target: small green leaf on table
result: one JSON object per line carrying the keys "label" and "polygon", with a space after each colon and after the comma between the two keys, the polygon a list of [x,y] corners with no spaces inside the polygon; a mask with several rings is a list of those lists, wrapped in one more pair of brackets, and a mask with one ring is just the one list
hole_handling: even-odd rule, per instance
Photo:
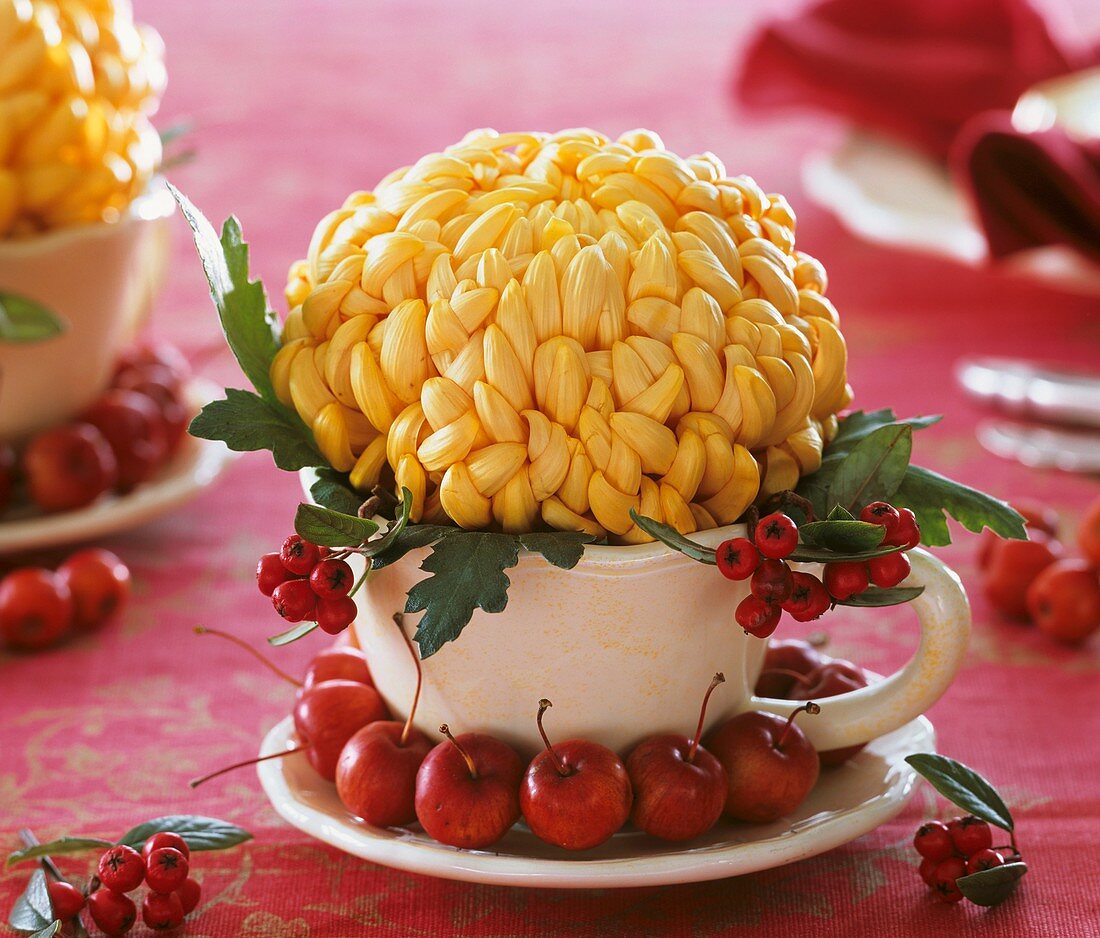
{"label": "small green leaf on table", "polygon": [[159,832],[170,832],[180,835],[192,851],[209,851],[227,849],[252,839],[252,835],[243,829],[223,820],[199,815],[170,815],[153,819],[135,827],[122,836],[119,843],[140,850],[148,838]]}
{"label": "small green leaf on table", "polygon": [[226,399],[208,403],[192,421],[189,428],[190,435],[203,439],[221,441],[235,452],[271,451],[277,468],[290,471],[325,465],[326,461],[318,449],[308,429],[296,414],[277,404],[273,404],[250,392],[237,389],[226,389]]}
{"label": "small green leaf on table", "polygon": [[302,538],[320,546],[339,548],[357,547],[367,541],[378,529],[378,525],[374,521],[353,515],[346,514],[316,505],[303,503],[298,506],[294,522],[295,530]]}
{"label": "small green leaf on table", "polygon": [[24,932],[36,932],[48,929],[54,920],[48,893],[46,875],[42,869],[36,869],[32,874],[24,891],[15,902],[9,917],[9,923],[12,928]]}
{"label": "small green leaf on table", "polygon": [[987,822],[1010,832],[1014,830],[1014,822],[1009,810],[996,790],[978,773],[957,761],[938,754],[928,753],[918,753],[906,757],[906,761],[940,793],[952,803]]}
{"label": "small green leaf on table", "polygon": [[363,556],[369,558],[386,551],[398,540],[408,524],[412,508],[413,494],[407,487],[402,487],[402,499],[394,519],[383,536],[365,544],[361,552]]}
{"label": "small green leaf on table", "polygon": [[1024,518],[1005,502],[919,466],[911,466],[893,499],[895,506],[910,508],[914,513],[921,531],[922,544],[928,546],[942,546],[950,543],[950,535],[944,514],[949,514],[970,531],[978,534],[986,526],[1003,538],[1022,539],[1026,537]]}
{"label": "small green leaf on table", "polygon": [[874,501],[888,499],[896,492],[904,477],[910,460],[912,445],[912,428],[907,424],[891,424],[875,430],[858,442],[837,468],[829,489],[829,503],[842,506],[852,513]]}
{"label": "small green leaf on table", "polygon": [[14,852],[7,859],[6,866],[10,866],[48,856],[73,854],[96,849],[101,850],[114,845],[111,841],[95,838],[64,837],[47,843],[33,845]]}
{"label": "small green leaf on table", "polygon": [[56,314],[38,302],[16,294],[0,291],[0,342],[23,344],[30,344],[46,340],[62,334],[66,327],[64,321]]}
{"label": "small green leaf on table", "polygon": [[870,587],[861,593],[852,596],[844,600],[838,600],[836,604],[851,607],[882,607],[900,605],[914,600],[924,592],[924,586],[902,587],[884,588]]}
{"label": "small green leaf on table", "polygon": [[362,496],[351,488],[346,475],[340,473],[330,468],[320,468],[317,473],[317,478],[310,487],[311,500],[324,507],[346,514],[356,515],[364,500]]}
{"label": "small green leaf on table", "polygon": [[1019,882],[1028,871],[1027,865],[1022,862],[1012,862],[1003,865],[971,874],[957,879],[956,885],[966,898],[980,906],[991,907],[1002,903],[1014,893]]}
{"label": "small green leaf on table", "polygon": [[279,647],[290,644],[308,635],[318,627],[318,623],[306,621],[296,624],[291,628],[268,638],[267,642],[274,647]]}
{"label": "small green leaf on table", "polygon": [[670,547],[697,561],[710,564],[716,564],[715,549],[700,544],[679,533],[675,528],[643,515],[638,514],[634,509],[630,509],[630,518],[646,533]]}

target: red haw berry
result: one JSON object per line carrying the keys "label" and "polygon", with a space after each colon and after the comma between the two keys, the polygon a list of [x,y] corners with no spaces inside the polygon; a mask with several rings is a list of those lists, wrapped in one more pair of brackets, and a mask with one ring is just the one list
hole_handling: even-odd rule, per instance
{"label": "red haw berry", "polygon": [[118,556],[104,549],[92,548],[74,553],[58,567],[57,576],[69,588],[73,602],[73,624],[79,630],[93,630],[109,621],[125,606],[131,592],[131,578],[130,571]]}
{"label": "red haw berry", "polygon": [[317,605],[317,597],[311,588],[308,581],[304,579],[294,579],[283,583],[276,587],[271,596],[273,606],[278,614],[286,620],[293,623],[312,619]]}
{"label": "red haw berry", "polygon": [[906,555],[901,551],[870,559],[867,564],[870,581],[876,586],[882,588],[891,588],[902,582],[911,573],[911,563]]}
{"label": "red haw berry", "polygon": [[916,547],[920,542],[920,531],[914,514],[909,508],[898,509],[899,520],[894,529],[887,528],[887,533],[882,543],[886,546],[899,546],[906,550]]}
{"label": "red haw berry", "polygon": [[354,600],[346,596],[335,599],[324,599],[317,602],[315,612],[316,620],[321,629],[327,633],[336,635],[348,628],[355,619],[357,610]]}
{"label": "red haw berry", "polygon": [[170,893],[179,888],[188,877],[189,869],[189,861],[183,853],[173,847],[160,847],[152,851],[149,855],[145,880],[152,890],[159,893]]}
{"label": "red haw berry", "polygon": [[867,564],[854,562],[835,562],[826,564],[824,568],[824,585],[832,597],[839,601],[846,600],[866,590],[870,582]]}
{"label": "red haw berry", "polygon": [[784,561],[775,559],[765,559],[760,564],[751,578],[750,586],[752,594],[765,602],[778,605],[789,599],[793,588],[792,574],[790,568]]}
{"label": "red haw berry", "polygon": [[949,823],[947,827],[955,848],[959,852],[968,857],[990,848],[992,844],[992,830],[987,822],[971,815],[961,818],[957,818]]}
{"label": "red haw berry", "polygon": [[280,559],[288,571],[299,576],[308,576],[314,567],[321,559],[318,547],[295,534],[285,540],[280,552]]}
{"label": "red haw berry", "polygon": [[779,606],[768,603],[753,594],[744,598],[738,605],[735,612],[735,619],[745,632],[759,638],[766,638],[774,632],[780,620],[781,610]]}
{"label": "red haw berry", "polygon": [[967,875],[965,861],[957,857],[949,857],[938,864],[932,876],[932,886],[934,893],[939,900],[948,903],[955,903],[961,901],[964,897],[957,885],[957,880],[963,876]]}
{"label": "red haw berry", "polygon": [[790,597],[782,603],[782,610],[791,615],[796,621],[805,622],[815,620],[830,608],[831,598],[823,583],[814,575],[802,572],[793,572],[791,576],[792,582],[792,589]]}
{"label": "red haw berry", "polygon": [[323,559],[313,569],[309,578],[310,585],[319,598],[327,600],[338,599],[348,595],[354,583],[354,575],[351,567],[346,561],[337,559]]}
{"label": "red haw berry", "polygon": [[123,935],[133,927],[137,917],[137,909],[133,901],[127,896],[105,887],[97,890],[89,896],[87,903],[90,914],[96,926],[110,938]]}
{"label": "red haw berry", "polygon": [[990,869],[1005,864],[1004,856],[998,851],[990,849],[983,849],[970,856],[966,863],[966,870],[968,875]]}
{"label": "red haw berry", "polygon": [[153,834],[144,844],[142,854],[148,864],[149,855],[154,851],[161,848],[168,847],[176,849],[186,858],[190,859],[190,848],[182,836],[172,832],[163,831]]}
{"label": "red haw berry", "polygon": [[755,545],[748,538],[738,537],[722,542],[716,549],[716,561],[719,571],[728,579],[739,581],[748,578],[756,569],[760,562],[760,555]]}
{"label": "red haw berry", "polygon": [[261,593],[266,596],[271,596],[277,586],[295,577],[284,565],[278,553],[269,553],[262,556],[257,565],[256,575],[257,585]]}
{"label": "red haw berry", "polygon": [[201,897],[201,887],[199,883],[192,878],[187,878],[175,893],[180,899],[185,916],[197,907]]}
{"label": "red haw berry", "polygon": [[0,642],[14,649],[28,651],[45,649],[61,640],[71,629],[74,609],[71,591],[62,579],[47,569],[26,567],[12,571],[0,581]]}
{"label": "red haw berry", "polygon": [[145,877],[146,867],[141,855],[131,847],[124,845],[119,845],[110,848],[103,853],[98,863],[98,876],[103,885],[117,893],[127,893],[139,887]]}
{"label": "red haw berry", "polygon": [[934,883],[934,877],[935,871],[941,861],[925,858],[921,862],[919,868],[919,875],[926,885],[932,887]]}
{"label": "red haw berry", "polygon": [[894,530],[900,522],[901,518],[899,511],[887,502],[883,501],[876,501],[865,506],[860,513],[859,520],[869,523],[882,525],[886,528],[887,536]]}
{"label": "red haw berry", "polygon": [[185,913],[180,895],[173,893],[167,893],[151,892],[145,895],[142,906],[142,917],[145,924],[152,930],[168,930],[178,928],[183,922]]}
{"label": "red haw berry", "polygon": [[955,854],[955,848],[951,835],[946,824],[937,820],[926,822],[919,828],[914,838],[914,847],[923,858],[938,862],[946,859]]}
{"label": "red haw berry", "polygon": [[781,559],[790,555],[797,548],[798,538],[798,529],[794,521],[784,513],[776,512],[763,517],[757,525],[754,534],[755,545],[764,557],[772,559]]}
{"label": "red haw berry", "polygon": [[64,922],[74,918],[84,908],[86,901],[82,892],[71,884],[67,882],[50,880],[47,884],[47,892],[54,917]]}

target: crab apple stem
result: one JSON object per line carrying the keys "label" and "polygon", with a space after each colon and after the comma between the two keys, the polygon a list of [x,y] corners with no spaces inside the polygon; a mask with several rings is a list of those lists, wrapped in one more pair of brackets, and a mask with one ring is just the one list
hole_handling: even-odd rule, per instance
{"label": "crab apple stem", "polygon": [[303,686],[301,682],[283,670],[259,651],[238,637],[223,631],[199,625],[194,627],[194,634],[199,635],[213,635],[229,642],[241,648],[247,652],[271,671],[285,681],[299,688]]}
{"label": "crab apple stem", "polygon": [[811,683],[811,679],[806,675],[789,669],[775,668],[762,670],[759,676],[770,676],[779,675],[792,678],[802,685],[807,685]]}
{"label": "crab apple stem", "polygon": [[[353,598],[366,581],[371,572],[371,568],[368,561],[366,568],[347,595]],[[350,631],[354,634],[354,630]]]}
{"label": "crab apple stem", "polygon": [[282,758],[305,751],[310,747],[307,742],[294,748],[264,756],[256,757],[229,765],[211,773],[192,780],[188,783],[192,789],[196,788],[208,781],[237,769],[253,765],[270,760]]}
{"label": "crab apple stem", "polygon": [[412,727],[421,693],[423,678],[421,661],[416,649],[404,629],[404,620],[403,613],[399,612],[393,614],[393,619],[404,641],[415,666],[417,678],[413,701],[398,744],[403,747],[407,744],[407,740]]}
{"label": "crab apple stem", "polygon": [[707,706],[711,695],[718,685],[725,682],[725,678],[723,672],[718,672],[714,676],[704,696],[701,707],[697,727],[685,760],[688,764],[693,763],[701,738]]}
{"label": "crab apple stem", "polygon": [[773,748],[781,750],[793,724],[794,719],[799,713],[804,712],[813,715],[820,713],[820,706],[814,702],[810,701],[792,711],[787,721],[783,731]]}
{"label": "crab apple stem", "polygon": [[469,771],[472,779],[476,780],[479,776],[474,761],[467,751],[459,744],[452,734],[448,725],[445,723],[439,726],[439,732],[449,740],[466,762]]}
{"label": "crab apple stem", "polygon": [[543,698],[539,702],[539,707],[536,719],[538,730],[546,748],[553,760],[556,768],[560,776],[567,777],[570,773],[567,767],[553,748],[545,731],[543,724],[543,716],[546,710],[554,705],[549,699]]}

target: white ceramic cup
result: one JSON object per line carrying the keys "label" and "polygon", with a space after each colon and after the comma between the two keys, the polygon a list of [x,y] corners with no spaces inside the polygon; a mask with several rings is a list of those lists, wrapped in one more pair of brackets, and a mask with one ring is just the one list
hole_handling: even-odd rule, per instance
{"label": "white ceramic cup", "polygon": [[38,302],[62,318],[66,329],[60,336],[31,344],[0,343],[0,440],[17,439],[66,420],[86,407],[106,388],[119,352],[131,340],[151,304],[166,263],[169,219],[175,204],[165,186],[159,183],[133,202],[119,221],[70,227],[30,238],[0,240],[0,292],[11,292]]}
{"label": "white ceramic cup", "polygon": [[[423,662],[424,686],[415,724],[433,738],[444,721],[456,732],[490,732],[530,755],[541,746],[534,721],[540,697],[553,700],[545,722],[553,740],[588,737],[623,753],[645,736],[660,732],[693,733],[703,693],[716,671],[723,671],[727,682],[714,692],[708,712],[708,726],[751,708],[787,715],[799,703],[753,696],[767,642],[746,635],[733,619],[735,606],[748,592],[747,582],[726,581],[713,567],[696,562],[658,543],[634,546],[589,546],[573,570],[556,569],[537,554],[521,553],[518,565],[507,572],[511,582],[507,607],[496,615],[477,610],[460,636]],[[920,549],[910,552],[913,570],[905,585],[923,585],[926,591],[912,603],[921,628],[920,646],[905,668],[866,688],[821,700],[821,714],[799,722],[819,751],[862,743],[898,728],[921,714],[945,692],[962,662],[970,630],[970,608],[959,578],[936,558]],[[408,588],[427,575],[418,568],[428,551],[424,548],[373,574],[357,597],[359,615],[354,628],[378,688],[394,714],[403,718],[413,697],[416,669],[391,617],[404,606]],[[693,535],[710,546],[746,532],[743,525]],[[420,615],[407,615],[404,622],[410,636]],[[875,616],[874,608],[850,613]]]}

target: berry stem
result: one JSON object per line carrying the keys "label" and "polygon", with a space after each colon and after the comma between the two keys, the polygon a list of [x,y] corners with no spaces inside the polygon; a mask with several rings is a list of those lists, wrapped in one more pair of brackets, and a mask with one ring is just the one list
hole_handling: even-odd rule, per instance
{"label": "berry stem", "polygon": [[244,760],[224,767],[218,770],[190,781],[188,786],[193,789],[215,778],[234,770],[267,761],[285,757],[306,751],[309,747],[309,743],[303,743],[297,747],[276,753]]}
{"label": "berry stem", "polygon": [[543,716],[546,710],[554,705],[549,699],[543,698],[539,702],[539,707],[536,720],[538,729],[547,751],[549,752],[554,762],[559,775],[566,778],[570,773],[568,768],[558,755],[550,742],[543,725]]}
{"label": "berry stem", "polygon": [[474,761],[467,751],[459,744],[452,734],[448,725],[444,723],[439,726],[439,732],[445,736],[453,745],[464,759],[466,763],[472,779],[476,780],[479,776]]}
{"label": "berry stem", "polygon": [[348,593],[348,597],[354,597],[358,591],[363,585],[372,571],[369,560],[364,571]]}
{"label": "berry stem", "polygon": [[774,748],[781,751],[793,724],[795,718],[799,713],[804,712],[813,715],[820,713],[820,707],[817,703],[810,701],[792,711],[788,718],[783,731]]}
{"label": "berry stem", "polygon": [[298,688],[303,686],[301,682],[280,668],[259,651],[238,637],[226,632],[216,629],[211,629],[200,625],[194,627],[194,634],[199,635],[213,635],[223,639],[243,649],[280,678]]}
{"label": "berry stem", "polygon": [[725,678],[723,672],[718,672],[714,676],[703,698],[696,730],[685,760],[689,764],[693,763],[701,739],[707,706],[711,695],[718,685],[725,682]]}
{"label": "berry stem", "polygon": [[406,633],[403,626],[403,613],[398,612],[393,615],[393,619],[404,641],[413,660],[417,677],[413,701],[398,744],[403,747],[407,744],[407,740],[413,724],[422,688],[423,676],[420,658],[411,640]]}

